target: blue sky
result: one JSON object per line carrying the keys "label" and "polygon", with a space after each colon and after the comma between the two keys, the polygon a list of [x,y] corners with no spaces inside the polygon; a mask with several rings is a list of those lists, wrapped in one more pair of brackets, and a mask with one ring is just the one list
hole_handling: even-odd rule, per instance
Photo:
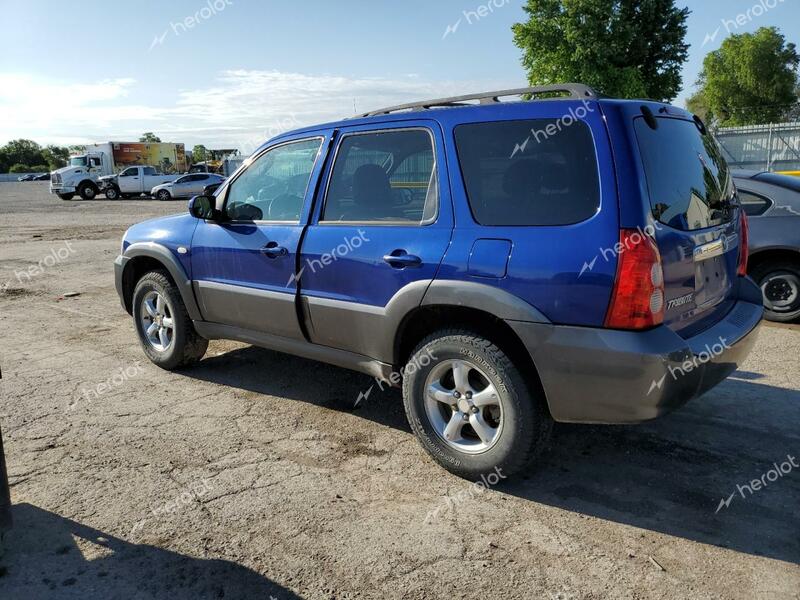
{"label": "blue sky", "polygon": [[[19,137],[60,144],[107,140],[134,140],[143,131],[155,131],[163,140],[249,150],[280,130],[351,115],[389,104],[423,98],[524,85],[525,79],[518,50],[513,44],[509,26],[523,18],[523,0],[407,0],[396,2],[374,0],[304,1],[206,0],[142,1],[131,3],[85,0],[78,3],[0,0],[4,24],[0,45],[0,143]],[[681,104],[690,93],[707,52],[717,48],[728,32],[752,31],[761,26],[777,25],[788,39],[800,45],[800,0],[677,0],[692,10],[687,38],[691,55],[683,74],[684,90],[675,102]],[[740,27],[733,21],[750,11]],[[775,7],[764,11],[759,2]],[[475,13],[483,5],[484,18]]]}

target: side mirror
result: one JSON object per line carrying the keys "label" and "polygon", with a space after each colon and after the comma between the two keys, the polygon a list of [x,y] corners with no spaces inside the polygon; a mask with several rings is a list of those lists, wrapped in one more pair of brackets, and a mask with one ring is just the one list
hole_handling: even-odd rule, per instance
{"label": "side mirror", "polygon": [[188,206],[190,214],[194,217],[200,219],[217,220],[220,212],[215,209],[215,199],[205,195],[199,195],[190,199]]}

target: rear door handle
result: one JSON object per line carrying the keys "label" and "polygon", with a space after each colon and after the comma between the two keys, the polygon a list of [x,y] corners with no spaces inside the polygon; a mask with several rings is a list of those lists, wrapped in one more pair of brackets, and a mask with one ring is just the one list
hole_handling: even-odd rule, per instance
{"label": "rear door handle", "polygon": [[264,247],[260,249],[261,253],[270,258],[276,258],[288,255],[288,251],[287,248],[280,246],[275,242],[271,242]]}
{"label": "rear door handle", "polygon": [[408,254],[403,250],[396,250],[394,253],[383,256],[384,261],[394,268],[418,267],[421,266],[422,262],[421,258],[415,255]]}

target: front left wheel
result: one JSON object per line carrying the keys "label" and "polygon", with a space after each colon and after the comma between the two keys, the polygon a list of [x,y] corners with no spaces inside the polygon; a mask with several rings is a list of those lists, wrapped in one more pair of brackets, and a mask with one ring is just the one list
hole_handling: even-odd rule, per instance
{"label": "front left wheel", "polygon": [[81,184],[77,191],[83,200],[94,200],[98,192],[96,187],[93,183],[88,182]]}
{"label": "front left wheel", "polygon": [[140,279],[135,288],[132,301],[134,321],[143,351],[153,363],[166,370],[171,370],[196,363],[202,358],[208,348],[208,341],[196,332],[182,299],[179,291],[165,271],[150,271]]}
{"label": "front left wheel", "polygon": [[552,422],[543,397],[531,387],[505,352],[492,341],[467,330],[449,330],[435,333],[421,342],[403,371],[403,399],[409,423],[425,450],[444,468],[461,477],[476,480],[494,473],[502,479],[525,468],[541,451],[549,438]]}

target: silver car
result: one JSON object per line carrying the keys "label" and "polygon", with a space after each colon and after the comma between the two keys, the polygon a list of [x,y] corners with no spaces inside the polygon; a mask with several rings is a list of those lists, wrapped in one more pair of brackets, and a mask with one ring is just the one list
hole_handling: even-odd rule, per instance
{"label": "silver car", "polygon": [[212,184],[221,183],[225,180],[225,177],[211,173],[195,173],[182,176],[173,182],[160,185],[153,188],[151,192],[152,196],[161,201],[166,201],[175,198],[189,198],[193,196],[202,194],[205,187]]}
{"label": "silver car", "polygon": [[740,201],[749,219],[749,256],[748,273],[761,288],[764,296],[765,315],[768,320],[779,322],[792,322],[800,319],[800,178],[775,173],[754,171],[734,171],[733,175]]}

